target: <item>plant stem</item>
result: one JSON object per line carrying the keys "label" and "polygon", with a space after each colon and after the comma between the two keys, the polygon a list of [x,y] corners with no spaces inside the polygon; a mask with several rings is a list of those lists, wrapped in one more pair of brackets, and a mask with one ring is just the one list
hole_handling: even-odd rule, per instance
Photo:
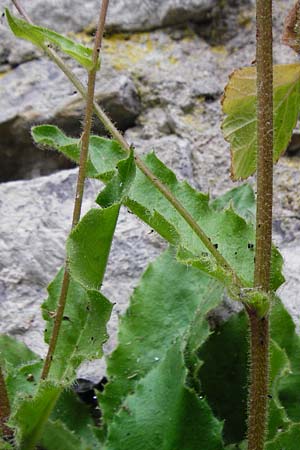
{"label": "plant stem", "polygon": [[[227,272],[231,273],[234,283],[241,288],[243,284],[234,270],[219,251],[214,246],[206,234],[193,218],[182,204],[176,198],[166,186],[155,176],[138,155],[135,155],[135,161],[137,166],[159,191],[165,196],[175,209],[181,216],[187,222],[209,251],[214,257],[218,264]],[[65,74],[70,81],[82,96],[85,100],[87,97],[87,91],[81,82],[55,51],[45,45],[43,48],[48,57],[54,61],[57,65]],[[94,111],[97,116],[106,129],[115,140],[129,153],[130,151],[130,146],[123,136],[98,104],[94,100],[93,105]],[[12,0],[12,1],[24,19],[31,23],[33,23],[20,4],[18,0]]]}
{"label": "plant stem", "polygon": [[[72,224],[72,229],[77,225],[80,219],[86,173],[86,165],[88,157],[89,144],[92,122],[96,78],[98,61],[102,43],[109,0],[102,0],[102,4],[98,23],[93,50],[93,68],[89,71],[88,78],[88,85],[86,99],[86,108],[83,132],[81,138],[81,147],[79,167],[73,213]],[[59,334],[65,308],[70,281],[70,277],[66,261],[62,286],[54,323],[50,342],[42,373],[42,379],[46,379],[49,373]]]}
{"label": "plant stem", "polygon": [[[271,255],[272,243],[272,217],[273,195],[273,64],[272,41],[272,0],[257,0],[256,7],[257,37],[256,57],[257,67],[257,132],[258,144],[257,167],[257,205],[255,266],[254,283],[257,288],[269,293],[270,287]],[[269,374],[269,317],[260,318],[255,309],[248,309],[251,339],[250,366],[249,412],[248,425],[248,450],[263,450],[267,427],[268,392]]]}
{"label": "plant stem", "polygon": [[7,437],[12,437],[13,433],[11,429],[6,425],[6,423],[10,415],[10,405],[7,391],[4,377],[1,366],[0,367],[0,436]]}

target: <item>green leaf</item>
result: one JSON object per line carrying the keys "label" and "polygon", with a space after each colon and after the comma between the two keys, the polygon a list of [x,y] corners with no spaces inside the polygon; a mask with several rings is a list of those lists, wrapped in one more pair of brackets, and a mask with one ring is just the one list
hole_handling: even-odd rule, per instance
{"label": "green leaf", "polygon": [[[198,353],[199,360],[204,362],[199,369],[200,387],[199,394],[206,398],[214,413],[219,420],[224,420],[224,439],[226,444],[236,444],[244,439],[246,432],[247,406],[248,351],[248,322],[246,314],[243,312],[238,315],[232,317],[227,322],[217,326],[213,333],[200,349]],[[284,405],[280,399],[281,380],[286,380],[289,376],[291,364],[285,349],[281,347],[276,340],[279,329],[279,312],[282,311],[283,321],[283,332],[285,336],[285,343],[294,338],[294,326],[284,330],[284,321],[292,320],[278,298],[276,303],[273,307],[271,314],[271,330],[270,363],[270,389],[268,439],[272,439],[279,433],[289,428],[291,421],[285,408],[291,404]],[[294,391],[294,400],[298,397]]]}
{"label": "green leaf", "polygon": [[121,160],[117,165],[118,172],[108,183],[103,191],[99,195],[97,199],[97,203],[103,207],[106,208],[118,202],[122,202],[123,200],[129,193],[130,188],[134,180],[136,172],[136,168],[135,164],[133,151],[131,149],[130,155],[125,160]]}
{"label": "green leaf", "polygon": [[13,449],[12,445],[7,442],[0,437],[0,450],[13,450]]}
{"label": "green leaf", "polygon": [[45,425],[54,406],[61,392],[61,388],[53,385],[47,382],[42,382],[39,386],[38,391],[34,398],[27,397],[23,400],[18,409],[11,419],[10,424],[16,428],[16,440],[19,446],[18,450],[33,450],[36,444],[40,439]]}
{"label": "green leaf", "polygon": [[[145,156],[145,163],[158,179],[162,181],[185,207],[194,218],[211,240],[211,242],[217,246],[219,251],[243,281],[245,286],[251,287],[253,283],[255,230],[252,224],[247,222],[233,210],[231,206],[227,209],[216,211],[215,207],[211,207],[208,196],[196,191],[185,182],[179,183],[174,174],[152,153]],[[159,232],[164,228],[162,224],[156,228],[152,218],[155,213],[163,217],[165,222],[169,222],[169,231],[173,228],[174,232],[169,232],[164,236],[171,236],[171,242],[187,252],[195,257],[189,259],[198,260],[202,270],[213,276],[220,275],[220,269],[212,259],[207,264],[207,250],[186,222],[166,199],[139,170],[125,203],[135,214]],[[277,250],[273,247],[272,258],[272,272],[271,281],[272,289],[276,290],[284,280],[281,271],[283,262],[281,256]],[[223,272],[224,285],[228,285],[228,273]],[[179,235],[180,242],[174,242]]]}
{"label": "green leaf", "polygon": [[[106,324],[109,319],[112,307],[109,301],[100,293],[94,290],[86,290],[77,282],[71,278],[70,286],[69,286],[66,306],[59,336],[48,379],[68,386],[74,379],[76,374],[76,370],[83,361],[101,358],[103,354],[102,348],[103,344],[107,339]],[[45,342],[49,342],[54,322],[53,313],[56,309],[61,290],[63,272],[62,269],[48,288],[49,296],[42,306],[43,314],[44,319],[48,321],[47,329],[45,331]]]}
{"label": "green leaf", "polygon": [[40,441],[43,447],[48,450],[92,450],[92,448],[87,446],[80,438],[79,436],[74,434],[67,428],[63,422],[50,420],[45,424],[44,432]]}
{"label": "green leaf", "polygon": [[135,389],[136,383],[164,358],[168,349],[172,346],[175,339],[182,337],[188,332],[195,318],[195,313],[199,315],[197,323],[204,339],[209,335],[209,329],[205,317],[208,312],[219,304],[222,298],[223,288],[213,280],[195,269],[186,267],[175,261],[173,251],[168,250],[153,263],[149,265],[131,299],[130,305],[120,322],[119,333],[119,344],[117,348],[107,360],[107,371],[109,382],[100,398],[101,408],[105,422],[109,423],[114,415],[118,410],[124,398]]}
{"label": "green leaf", "polygon": [[[230,80],[226,88],[223,103],[223,112],[227,115],[222,126],[224,137],[231,144],[232,164],[232,175],[233,179],[245,179],[254,173],[256,169],[257,139],[256,84],[256,67],[247,67],[235,71],[231,76]],[[300,92],[300,64],[280,65],[274,66],[274,163],[277,162],[282,153],[286,150],[297,122],[299,112]]]}
{"label": "green leaf", "polygon": [[11,337],[3,335],[0,335],[0,358],[4,366],[6,378],[5,379],[10,402],[11,408],[14,409],[19,400],[27,394],[34,395],[37,388],[37,383],[40,377],[40,374],[43,362],[39,356],[32,351],[24,344]]}
{"label": "green leaf", "polygon": [[77,61],[84,67],[89,70],[93,69],[92,50],[84,46],[49,29],[33,25],[10,14],[9,10],[6,8],[6,17],[9,25],[13,33],[18,37],[29,41],[38,47],[43,49],[46,45],[52,44],[66,54],[70,56]]}
{"label": "green leaf", "polygon": [[[90,407],[81,401],[74,391],[69,390],[65,390],[61,395],[50,417],[52,423],[55,422],[59,422],[63,423],[65,429],[76,436],[86,447],[95,448],[100,445],[93,431],[95,424],[95,420],[92,414],[93,412]],[[48,434],[47,428],[44,435]]]}
{"label": "green leaf", "polygon": [[103,280],[113,237],[119,213],[120,204],[115,204],[109,208],[103,209],[93,209],[88,212],[70,234],[67,241],[67,252],[70,272],[73,279],[80,283],[86,289],[99,289]]}
{"label": "green leaf", "polygon": [[37,361],[22,365],[15,368],[11,368],[7,376],[6,381],[8,393],[10,401],[12,408],[16,408],[20,400],[21,402],[25,395],[29,395],[34,396],[36,392],[42,369],[43,365],[43,360],[39,359]]}
{"label": "green leaf", "polygon": [[[87,177],[96,177],[103,181],[108,182],[116,172],[116,167],[119,161],[126,158],[128,156],[125,150],[124,151],[116,141],[96,136],[91,136],[89,147],[89,159],[87,163]],[[39,125],[41,126],[36,126],[31,129],[32,137],[37,144],[44,146],[51,147],[63,153],[68,158],[75,162],[79,163],[80,153],[80,140],[68,137],[57,127],[52,125]]]}
{"label": "green leaf", "polygon": [[9,336],[5,335],[0,335],[0,358],[4,363],[5,370],[8,371],[12,368],[17,367],[29,362],[35,361],[40,358],[37,354],[32,351],[24,344]]}
{"label": "green leaf", "polygon": [[[253,216],[255,208],[254,195],[250,187],[239,187],[217,200],[210,202],[208,196],[196,191],[186,183],[179,183],[173,172],[166,167],[152,152],[145,157],[145,162],[157,178],[161,180],[181,202],[191,214],[214,243],[218,245],[218,249],[248,287],[252,286],[254,267],[254,251],[255,233],[253,225],[244,221],[243,216],[248,221]],[[214,260],[208,257],[207,251],[190,227],[165,198],[141,172],[137,171],[135,179],[125,200],[126,206],[170,243],[183,249],[190,255],[189,260],[198,261],[197,266],[214,277],[215,267],[220,277],[220,268],[216,267]],[[125,152],[114,143],[103,146],[103,142],[92,138],[90,148],[91,160],[95,160],[99,155],[106,154],[107,158],[94,164],[95,171],[94,175],[106,182],[112,179],[118,160],[125,158]],[[285,281],[281,272],[283,262],[281,256],[277,250],[273,247],[272,258],[272,270],[271,283],[274,291]],[[59,145],[65,142],[59,131],[52,129],[50,138],[47,129],[38,126],[33,133],[37,130],[38,134],[37,142],[49,144],[49,138],[52,139],[52,145],[64,152],[65,147]],[[109,196],[116,193],[115,186],[120,175],[116,175],[106,191],[99,196],[98,200],[100,204],[105,205],[113,203]],[[229,284],[228,275],[222,270],[224,278],[224,284]],[[236,207],[242,218],[232,208]],[[111,163],[106,162],[111,158]]]}
{"label": "green leaf", "polygon": [[[97,291],[101,284],[103,279],[118,216],[120,205],[116,204],[103,210],[94,209],[87,213],[71,233],[67,242],[67,249],[68,263],[71,277],[64,316],[54,356],[52,361],[49,379],[59,383],[69,384],[74,378],[76,370],[83,360],[100,358],[103,354],[102,347],[107,338],[106,324],[110,316],[112,306],[104,296]],[[48,288],[49,296],[47,300],[42,306],[44,319],[48,322],[45,338],[46,342],[49,342],[52,331],[54,320],[53,314],[56,310],[61,290],[63,271],[60,272]]]}
{"label": "green leaf", "polygon": [[300,386],[300,369],[299,365],[300,351],[300,338],[296,332],[296,327],[291,317],[280,301],[277,301],[272,310],[272,335],[274,339],[281,348],[284,349],[289,360],[289,365],[284,376],[280,377],[277,383],[278,385],[278,398],[285,409],[290,420],[296,422],[300,422],[300,404],[298,394]]}
{"label": "green leaf", "polygon": [[266,443],[265,450],[299,450],[300,430],[300,424],[293,424],[286,432],[278,433],[275,439],[271,441]]}
{"label": "green leaf", "polygon": [[232,205],[234,211],[242,217],[247,221],[254,223],[256,212],[256,202],[255,195],[251,186],[247,183],[246,183],[228,191],[224,194],[218,197],[210,202],[211,207],[217,211],[221,211],[228,208]]}
{"label": "green leaf", "polygon": [[200,449],[211,450],[223,450],[223,445],[221,436],[222,424],[214,418],[205,400],[197,397],[194,392],[184,386],[187,373],[184,363],[182,344],[175,341],[166,354],[162,361],[157,364],[139,383],[134,394],[128,396],[110,427],[105,450],[113,450],[122,448],[122,450],[150,450],[154,449],[169,450],[196,450]]}
{"label": "green leaf", "polygon": [[198,354],[199,360],[203,361],[199,374],[201,386],[200,394],[206,398],[214,413],[220,420],[224,420],[224,430],[223,435],[226,444],[243,441],[246,431],[247,393],[248,351],[248,327],[246,315],[243,313],[233,317],[226,323],[218,326],[215,331],[201,348]]}
{"label": "green leaf", "polygon": [[281,378],[285,378],[289,372],[290,368],[290,363],[285,351],[279,347],[277,343],[273,340],[271,341],[270,360],[270,394],[268,417],[268,435],[267,437],[269,440],[274,438],[278,432],[278,430],[282,431],[287,429],[291,423],[288,418],[286,411],[279,399],[279,382]]}

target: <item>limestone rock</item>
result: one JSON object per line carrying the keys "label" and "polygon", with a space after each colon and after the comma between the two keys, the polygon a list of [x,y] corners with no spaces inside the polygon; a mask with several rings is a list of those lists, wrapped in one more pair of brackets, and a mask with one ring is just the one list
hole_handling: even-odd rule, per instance
{"label": "limestone rock", "polygon": [[[20,339],[40,354],[44,354],[43,331],[44,324],[41,316],[40,305],[46,297],[46,287],[63,264],[65,256],[65,241],[70,228],[77,169],[27,181],[8,182],[0,185],[0,211],[2,219],[0,225],[0,249],[1,253],[0,270],[0,290],[1,304],[0,313],[1,333],[7,333]],[[113,337],[107,346],[108,350],[115,344],[118,315],[124,311],[131,292],[144,268],[162,249],[162,241],[153,233],[149,233],[149,228],[124,209],[120,217],[102,292],[115,304],[113,316],[109,328]],[[98,181],[87,180],[84,199],[83,213],[92,207],[96,207],[94,200],[102,185]]]}
{"label": "limestone rock", "polygon": [[[81,124],[84,111],[84,103],[64,74],[50,61],[43,59],[24,63],[8,73],[0,79],[0,129],[3,136],[0,145],[1,154],[5,159],[3,163],[4,170],[1,175],[1,180],[25,178],[47,174],[55,168],[66,168],[71,166],[62,158],[57,160],[56,154],[40,151],[33,147],[30,135],[30,129],[32,125],[48,122],[61,126],[73,136],[79,136],[82,128]],[[133,125],[140,110],[140,103],[136,88],[131,78],[124,74],[120,75],[108,65],[103,64],[102,77],[98,77],[96,88],[96,98],[102,105],[121,130]],[[74,70],[80,78],[85,80],[85,73],[83,69],[78,68]],[[95,132],[103,132],[102,127],[95,120]]]}

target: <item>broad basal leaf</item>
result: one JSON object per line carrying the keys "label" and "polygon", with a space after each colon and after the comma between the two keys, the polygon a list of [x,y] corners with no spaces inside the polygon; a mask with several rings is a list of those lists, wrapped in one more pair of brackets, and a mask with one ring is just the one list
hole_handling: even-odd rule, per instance
{"label": "broad basal leaf", "polygon": [[134,393],[128,396],[110,426],[107,440],[104,450],[151,450],[155,449],[168,450],[224,450],[221,434],[222,424],[214,418],[209,407],[204,399],[196,396],[194,392],[185,386],[187,371],[184,362],[182,343],[175,341],[163,358],[138,384]]}
{"label": "broad basal leaf", "polygon": [[92,50],[84,46],[51,30],[31,24],[23,20],[17,18],[10,14],[9,10],[6,8],[6,15],[8,23],[13,33],[18,37],[29,41],[38,47],[43,48],[44,45],[52,44],[58,48],[64,53],[70,56],[79,62],[83,66],[89,70],[93,69]]}
{"label": "broad basal leaf", "polygon": [[181,338],[186,334],[198,314],[197,324],[199,328],[198,333],[202,333],[202,339],[206,339],[209,333],[208,325],[205,319],[208,312],[219,304],[222,298],[223,288],[213,280],[195,269],[186,267],[175,261],[173,251],[169,250],[148,267],[132,297],[129,308],[120,322],[119,333],[119,344],[117,348],[107,360],[107,370],[109,382],[100,398],[102,411],[106,425],[110,423],[114,414],[118,411],[123,401],[135,388],[137,382],[164,359],[168,350],[176,338]]}
{"label": "broad basal leaf", "polygon": [[[257,142],[256,89],[256,67],[247,67],[234,71],[226,88],[223,103],[223,110],[226,116],[222,126],[225,139],[231,144],[232,164],[232,175],[233,179],[245,179],[254,173],[256,169]],[[280,65],[274,66],[274,162],[277,162],[282,153],[286,150],[297,122],[299,112],[300,96],[300,64],[290,64],[288,65]]]}
{"label": "broad basal leaf", "polygon": [[[248,338],[247,334],[248,322],[245,312],[233,317],[227,322],[218,326],[208,340],[201,348],[198,354],[199,360],[204,362],[201,366],[199,371],[200,383],[200,389],[199,394],[205,396],[216,417],[224,421],[224,438],[226,444],[235,444],[244,440],[246,433],[247,406],[248,348]],[[271,315],[270,381],[269,402],[268,440],[272,440],[279,434],[289,429],[293,422],[298,422],[297,418],[289,414],[297,400],[298,386],[293,392],[293,399],[285,403],[281,399],[282,385],[288,382],[292,365],[288,355],[291,349],[295,347],[295,340],[299,341],[299,337],[295,333],[295,328],[289,315],[278,298],[272,309]],[[298,401],[298,414],[300,409],[300,405]]]}

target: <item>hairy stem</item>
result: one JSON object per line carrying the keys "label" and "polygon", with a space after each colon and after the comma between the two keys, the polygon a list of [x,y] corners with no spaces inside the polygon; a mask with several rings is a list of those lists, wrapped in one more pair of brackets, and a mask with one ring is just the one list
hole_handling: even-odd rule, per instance
{"label": "hairy stem", "polygon": [[[234,283],[241,288],[243,284],[234,270],[218,250],[214,246],[206,234],[189,213],[186,209],[176,198],[171,192],[152,172],[141,159],[140,157],[136,155],[135,160],[137,166],[159,191],[165,196],[175,209],[181,216],[187,222],[209,251],[214,257],[218,264],[224,268],[227,272],[231,273]],[[85,100],[87,97],[87,91],[81,82],[55,51],[45,45],[43,48],[48,57],[55,62],[82,96]],[[128,152],[130,151],[130,146],[123,136],[99,105],[94,101],[93,105],[94,111],[97,116],[106,129],[115,140]],[[18,10],[25,20],[32,22],[20,4],[18,0],[12,0]]]}
{"label": "hairy stem", "polygon": [[269,375],[269,319],[266,317],[260,318],[256,311],[253,310],[248,312],[250,327],[250,350],[251,372],[251,383],[249,392],[248,411],[248,450],[263,450],[264,446],[267,428],[267,419]]}
{"label": "hairy stem", "polygon": [[13,433],[11,429],[6,425],[6,423],[10,415],[10,405],[8,396],[4,377],[1,366],[0,367],[0,436],[7,437],[12,437]]}
{"label": "hairy stem", "polygon": [[[257,0],[256,7],[257,35],[257,49],[256,53],[257,69],[257,128],[258,144],[257,167],[257,204],[255,268],[254,281],[255,287],[269,293],[270,287],[271,255],[272,243],[272,217],[273,195],[273,65],[272,42],[272,0]],[[269,374],[269,317],[259,318],[257,311],[253,310],[248,310],[250,325],[251,344],[250,361],[249,415],[248,424],[248,450],[263,450],[267,427],[268,392]]]}
{"label": "hairy stem", "polygon": [[[86,99],[86,108],[83,132],[81,138],[81,147],[79,167],[73,213],[72,224],[72,229],[76,226],[80,219],[86,173],[86,165],[88,157],[89,143],[92,121],[96,78],[98,61],[105,27],[105,23],[109,0],[102,0],[102,4],[98,23],[93,50],[93,68],[89,71],[88,78],[88,85]],[[42,379],[46,379],[49,373],[62,321],[67,298],[68,291],[70,280],[70,276],[68,271],[67,262],[66,262],[61,292],[54,322],[52,334],[42,373]]]}

